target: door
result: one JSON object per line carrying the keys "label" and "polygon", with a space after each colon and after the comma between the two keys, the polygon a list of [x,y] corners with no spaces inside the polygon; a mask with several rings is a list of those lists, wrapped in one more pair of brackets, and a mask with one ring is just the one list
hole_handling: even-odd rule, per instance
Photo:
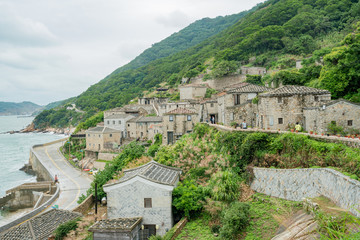
{"label": "door", "polygon": [[156,235],[156,225],[143,225],[143,229],[140,229],[139,232],[139,239],[142,240],[148,240],[150,236],[155,235]]}
{"label": "door", "polygon": [[174,138],[173,132],[167,132],[168,144],[173,144],[173,140]]}

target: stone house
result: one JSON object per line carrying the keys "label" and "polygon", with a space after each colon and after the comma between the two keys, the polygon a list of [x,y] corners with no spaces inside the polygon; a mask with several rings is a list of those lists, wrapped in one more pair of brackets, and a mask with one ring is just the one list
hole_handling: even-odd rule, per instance
{"label": "stone house", "polygon": [[179,87],[180,95],[180,100],[197,99],[204,98],[206,93],[207,88],[209,88],[210,87],[206,84],[188,84]]}
{"label": "stone house", "polygon": [[121,131],[119,130],[103,126],[99,126],[97,127],[91,128],[86,131],[85,130],[86,136],[86,151],[98,152],[105,151],[110,151],[118,148],[119,145],[121,145]]}
{"label": "stone house", "polygon": [[264,76],[267,72],[266,68],[262,67],[248,67],[242,66],[241,69],[241,74],[246,75],[259,75]]}
{"label": "stone house", "polygon": [[201,102],[201,110],[200,108],[201,115],[199,119],[200,119],[200,122],[210,122],[210,120],[213,116],[215,120],[216,123],[218,119],[218,104],[217,99],[209,99],[207,100],[203,100],[205,101]]}
{"label": "stone house", "polygon": [[278,129],[283,130],[288,130],[290,127],[293,128],[297,121],[302,125],[304,124],[304,114],[303,110],[304,108],[321,106],[327,103],[331,100],[331,96],[330,91],[303,86],[286,85],[269,92],[261,94],[259,94],[258,113],[257,126],[261,128],[276,130]]}
{"label": "stone house", "polygon": [[122,218],[110,219],[102,220],[98,221],[89,228],[88,231],[93,233],[93,240],[135,240],[142,239],[140,234],[141,230],[142,217],[135,217],[133,218]]}
{"label": "stone house", "polygon": [[142,166],[124,171],[124,176],[114,183],[108,183],[102,187],[107,194],[107,213],[109,219],[124,218],[142,217],[142,224],[143,234],[156,235],[163,235],[172,228],[173,224],[172,205],[172,191],[177,185],[182,170],[170,167],[152,161]]}
{"label": "stone house", "polygon": [[165,97],[158,97],[160,98],[152,97],[148,98],[144,97],[138,99],[138,105],[147,105],[162,104],[167,103],[169,100],[169,98]]}
{"label": "stone house", "polygon": [[345,100],[339,99],[341,100],[335,100],[316,107],[312,107],[304,108],[304,129],[308,131],[312,130],[318,133],[326,133],[328,125],[332,122],[339,126],[341,126],[345,129],[360,129],[360,104],[350,102]]}
{"label": "stone house", "polygon": [[118,107],[120,108],[109,109],[111,110],[104,111],[104,118],[106,118],[110,116],[111,115],[123,114],[127,114],[131,115],[136,116],[140,115],[140,112],[137,110],[132,109],[128,108]]}
{"label": "stone house", "polygon": [[154,139],[155,135],[159,133],[162,134],[162,117],[157,116],[153,117],[147,117],[139,116],[128,121],[127,124],[128,137],[132,139],[139,139],[143,140],[150,139]]}
{"label": "stone house", "polygon": [[164,104],[160,104],[158,109],[159,111],[159,116],[163,116],[166,113],[175,109],[180,108],[190,109],[196,112],[200,112],[201,106],[200,101],[198,100],[194,100],[188,99],[190,100],[174,102],[169,102]]}
{"label": "stone house", "polygon": [[236,88],[232,88],[219,94],[217,99],[218,105],[218,122],[224,123],[224,125],[230,125],[231,122],[235,122],[239,123],[245,120],[250,125],[254,126],[256,121],[255,119],[257,108],[256,104],[252,104],[252,100],[259,95],[257,94],[271,90],[266,87],[248,83],[242,83],[232,86],[237,86]]}
{"label": "stone house", "polygon": [[230,96],[232,101],[227,101],[225,107],[223,111],[225,116],[224,119],[224,125],[230,125],[233,121],[239,124],[245,120],[249,127],[253,127],[257,125],[256,124],[257,102],[253,103],[253,99],[257,98],[259,94],[271,90],[271,88],[266,87],[248,83],[240,86],[236,88],[231,89],[227,91],[227,95]]}
{"label": "stone house", "polygon": [[199,114],[191,110],[183,108],[177,108],[164,114],[163,119],[163,144],[172,144],[184,134],[192,132],[195,124],[199,122]]}
{"label": "stone house", "polygon": [[127,136],[127,122],[131,119],[135,118],[135,116],[134,115],[126,114],[112,114],[114,115],[109,115],[106,117],[104,117],[104,126],[110,128],[118,130],[122,131],[121,132],[121,138],[126,138]]}

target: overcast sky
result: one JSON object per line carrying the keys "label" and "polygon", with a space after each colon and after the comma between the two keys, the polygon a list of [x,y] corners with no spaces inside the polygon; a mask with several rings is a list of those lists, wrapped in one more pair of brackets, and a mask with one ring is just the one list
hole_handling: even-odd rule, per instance
{"label": "overcast sky", "polygon": [[187,26],[194,21],[202,18],[229,15],[250,9],[258,3],[263,1],[253,0],[125,0],[0,0],[0,101],[14,102],[31,101],[41,105],[79,95],[91,85],[98,82],[117,68],[127,63],[153,44],[160,41]]}

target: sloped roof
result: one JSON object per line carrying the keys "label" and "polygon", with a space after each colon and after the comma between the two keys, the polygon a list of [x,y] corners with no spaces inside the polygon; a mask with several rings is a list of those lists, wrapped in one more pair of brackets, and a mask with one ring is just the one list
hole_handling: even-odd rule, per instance
{"label": "sloped roof", "polygon": [[60,224],[79,217],[82,215],[75,212],[64,210],[56,209],[52,209],[49,211],[41,214],[12,228],[7,231],[0,233],[0,239],[2,240],[25,239],[29,240],[36,239],[48,239],[48,238]]}
{"label": "sloped roof", "polygon": [[240,87],[231,89],[228,90],[228,93],[259,93],[272,90],[273,89],[263,86],[261,86],[253,84],[247,84]]}
{"label": "sloped roof", "polygon": [[108,133],[121,132],[120,130],[114,129],[108,127],[104,127],[98,126],[99,127],[95,127],[87,130],[86,133]]}
{"label": "sloped roof", "polygon": [[162,122],[162,117],[158,116],[147,117],[141,116],[141,117],[136,119],[135,122]]}
{"label": "sloped roof", "polygon": [[106,117],[104,118],[106,119],[124,119],[129,117],[133,118],[135,116],[128,114],[112,114],[114,115],[110,115]]}
{"label": "sloped roof", "polygon": [[178,178],[182,171],[179,169],[160,164],[152,160],[152,161],[142,166],[124,171],[124,176],[114,183],[106,184],[105,187],[128,181],[129,180],[137,176],[139,176],[150,181],[161,184],[174,186],[177,182]]}
{"label": "sloped roof", "polygon": [[238,88],[248,85],[250,83],[245,82],[241,82],[239,83],[230,85],[225,87],[224,89],[229,89],[227,90],[231,89]]}
{"label": "sloped roof", "polygon": [[347,100],[343,99],[336,99],[338,100],[333,100],[323,104],[321,106],[311,107],[307,107],[303,109],[308,110],[318,110],[322,108],[323,106],[327,107],[337,104],[341,104],[341,103],[345,104],[352,105],[355,107],[360,108],[360,103],[351,102]]}
{"label": "sloped roof", "polygon": [[185,114],[197,114],[197,113],[188,109],[182,108],[178,107],[180,108],[177,108],[166,113],[164,114],[167,115],[173,115],[180,114],[178,115]]}
{"label": "sloped roof", "polygon": [[209,85],[205,83],[201,83],[203,84],[190,84],[179,86],[179,88],[196,87],[199,88],[209,88]]}
{"label": "sloped roof", "polygon": [[141,223],[142,219],[142,217],[135,217],[133,218],[123,218],[109,219],[101,220],[92,225],[88,230],[88,231],[93,232],[108,230],[132,231],[137,225]]}
{"label": "sloped roof", "polygon": [[302,95],[319,95],[330,94],[330,92],[326,90],[308,87],[304,86],[290,85],[285,85],[274,90],[266,93],[260,94],[260,96],[264,97],[283,96]]}

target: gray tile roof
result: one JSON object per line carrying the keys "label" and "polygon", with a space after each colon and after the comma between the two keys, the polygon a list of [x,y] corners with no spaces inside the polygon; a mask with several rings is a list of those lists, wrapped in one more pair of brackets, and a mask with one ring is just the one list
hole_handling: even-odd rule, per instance
{"label": "gray tile roof", "polygon": [[261,86],[253,84],[248,84],[235,88],[230,89],[226,92],[231,93],[261,93],[263,92],[272,90],[273,89],[263,86]]}
{"label": "gray tile roof", "polygon": [[137,217],[133,218],[123,218],[111,219],[101,220],[92,225],[88,230],[88,231],[93,232],[108,230],[121,230],[130,231],[134,229],[137,225],[141,223],[142,219],[142,217]]}
{"label": "gray tile roof", "polygon": [[330,94],[330,92],[326,90],[308,87],[304,86],[290,85],[285,85],[274,90],[266,93],[260,94],[261,97],[266,97],[283,96],[302,95],[319,95]]}
{"label": "gray tile roof", "polygon": [[81,216],[81,214],[74,212],[63,210],[53,209],[49,211],[35,217],[0,234],[0,240],[27,239],[25,240],[33,239],[47,239],[59,225],[63,223]]}
{"label": "gray tile roof", "polygon": [[179,88],[196,87],[199,88],[209,88],[209,85],[205,83],[201,83],[203,84],[190,84],[179,86]]}
{"label": "gray tile roof", "polygon": [[122,132],[119,130],[113,129],[108,127],[98,126],[99,127],[95,127],[87,130],[86,133],[111,133]]}
{"label": "gray tile roof", "polygon": [[241,82],[239,83],[230,85],[225,87],[224,89],[227,90],[233,89],[235,88],[239,88],[247,85],[250,83],[245,82]]}
{"label": "gray tile roof", "polygon": [[140,122],[138,123],[143,122],[162,122],[162,117],[158,116],[146,117],[141,116],[143,117],[141,117],[137,119],[136,118],[136,122]]}
{"label": "gray tile roof", "polygon": [[188,109],[182,108],[178,107],[180,108],[177,108],[166,113],[165,114],[165,115],[169,115],[180,114],[178,115],[185,114],[197,114],[197,113]]}
{"label": "gray tile roof", "polygon": [[179,169],[160,164],[152,160],[152,161],[142,166],[124,171],[124,176],[114,183],[106,184],[105,187],[108,186],[113,185],[127,181],[137,176],[139,176],[150,181],[157,183],[174,186],[176,183],[182,171]]}
{"label": "gray tile roof", "polygon": [[104,119],[122,119],[129,118],[129,117],[133,118],[135,116],[128,114],[114,114],[109,116],[108,116]]}

